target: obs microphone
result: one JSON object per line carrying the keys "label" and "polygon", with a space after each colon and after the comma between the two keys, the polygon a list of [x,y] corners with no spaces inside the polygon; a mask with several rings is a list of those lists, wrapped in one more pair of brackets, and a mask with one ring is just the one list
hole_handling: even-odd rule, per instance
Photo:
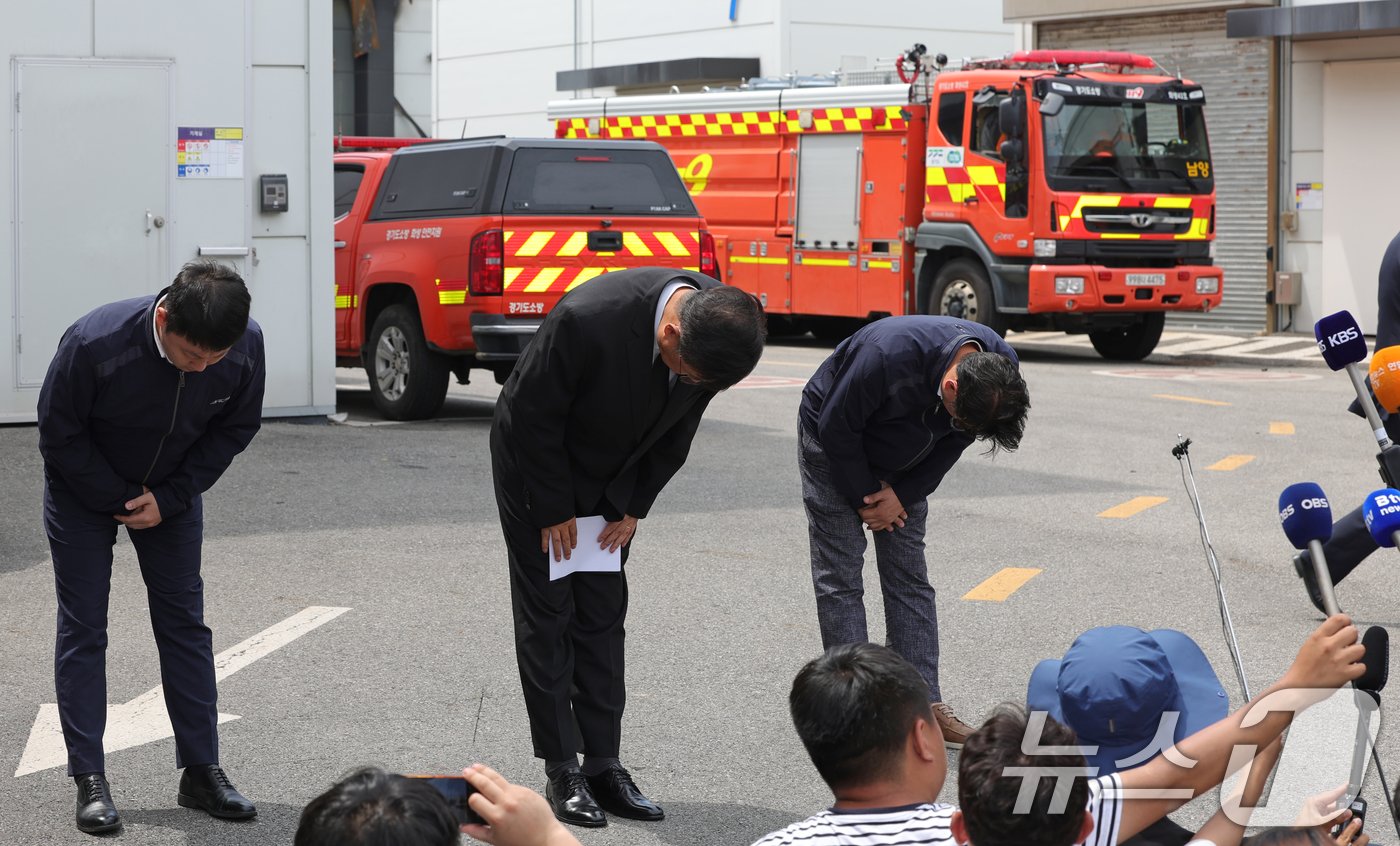
{"label": "obs microphone", "polygon": [[1322,318],[1315,325],[1315,335],[1318,346],[1328,366],[1335,371],[1345,369],[1350,377],[1357,396],[1357,401],[1367,420],[1379,445],[1383,449],[1391,444],[1357,363],[1365,360],[1367,353],[1367,345],[1358,323],[1348,311],[1342,311]]}
{"label": "obs microphone", "polygon": [[1279,516],[1284,532],[1295,549],[1308,551],[1322,598],[1325,613],[1330,616],[1340,612],[1329,570],[1326,564],[1322,544],[1331,538],[1332,524],[1330,505],[1319,484],[1309,482],[1291,485],[1282,492],[1279,498]]}

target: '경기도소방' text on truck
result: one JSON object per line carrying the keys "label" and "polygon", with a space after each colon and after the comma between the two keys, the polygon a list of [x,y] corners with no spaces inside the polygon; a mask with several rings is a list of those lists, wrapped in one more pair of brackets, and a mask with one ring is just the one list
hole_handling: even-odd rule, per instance
{"label": "'\uacbd\uae30\ub3c4\uc18c\ubc29' text on truck", "polygon": [[1121,52],[1041,50],[964,63],[954,70],[916,48],[900,59],[899,72],[907,84],[794,86],[792,82],[704,92],[552,101],[548,107],[557,138],[650,139],[667,148],[714,236],[721,279],[758,295],[772,320],[839,338],[863,321],[895,314],[947,314],[974,320],[998,330],[1057,330],[1087,334],[1106,359],[1141,360],[1157,345],[1167,311],[1208,311],[1221,303],[1223,277],[1213,258],[1215,196],[1201,87],[1163,72],[1147,57]]}

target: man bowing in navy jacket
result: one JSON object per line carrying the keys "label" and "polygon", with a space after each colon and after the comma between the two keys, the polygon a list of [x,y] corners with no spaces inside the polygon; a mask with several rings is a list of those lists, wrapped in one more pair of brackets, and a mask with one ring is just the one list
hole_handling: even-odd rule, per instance
{"label": "man bowing in navy jacket", "polygon": [[867,325],[839,345],[805,386],[799,412],[799,467],[808,517],[812,572],[824,648],[868,641],[862,581],[866,529],[873,533],[885,613],[888,645],[920,671],[929,687],[945,745],[958,749],[972,730],[943,700],[938,677],[939,646],[934,588],[929,584],[924,541],[928,497],[974,439],[990,441],[991,451],[1018,448],[1030,399],[1013,349],[986,326],[959,319],[924,315],[883,318]]}
{"label": "man bowing in navy jacket", "polygon": [[203,526],[202,493],[211,488],[260,428],[265,373],[261,328],[249,318],[250,294],[235,270],[211,261],[185,264],[170,286],[158,294],[104,305],[81,318],[64,333],[39,396],[38,422],[45,477],[44,520],[54,566],[58,604],[55,670],[59,715],[68,752],[68,772],[77,782],[76,827],[88,833],[112,831],[122,825],[105,776],[103,744],[107,713],[105,661],[108,598],[118,525],[125,525],[139,562],[158,650],[164,695],[176,741],[176,766],[183,768],[177,802],[225,819],[248,819],[257,809],[235,789],[219,764],[215,675],[211,631],[203,622],[203,584],[200,571]]}

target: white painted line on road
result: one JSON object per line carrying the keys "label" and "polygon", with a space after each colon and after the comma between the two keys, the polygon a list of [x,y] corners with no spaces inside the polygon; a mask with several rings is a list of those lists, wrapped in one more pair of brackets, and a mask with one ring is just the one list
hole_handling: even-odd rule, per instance
{"label": "white painted line on road", "polygon": [[[1306,340],[1297,336],[1289,335],[1267,337],[1244,343],[1230,350],[1231,354],[1255,354],[1262,350],[1293,344],[1298,344]],[[1316,349],[1315,344],[1308,342],[1307,346],[1312,349]]]}
{"label": "white painted line on road", "polygon": [[1159,344],[1155,352],[1175,355],[1190,352],[1217,350],[1239,343],[1239,339],[1227,336],[1208,336],[1176,344]]}
{"label": "white painted line on road", "polygon": [[[103,740],[104,751],[109,753],[157,741],[174,735],[165,705],[162,686],[157,686],[126,703],[108,706],[107,724]],[[216,680],[220,680],[350,610],[346,608],[312,606],[220,653],[214,659]],[[40,706],[15,777],[67,765],[67,754],[56,704],[46,703]],[[240,718],[236,715],[220,713],[217,720],[220,724]]]}

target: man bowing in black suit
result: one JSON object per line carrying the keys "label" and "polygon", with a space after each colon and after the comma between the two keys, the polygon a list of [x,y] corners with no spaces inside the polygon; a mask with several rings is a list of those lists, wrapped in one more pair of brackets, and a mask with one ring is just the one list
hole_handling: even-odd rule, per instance
{"label": "man bowing in black suit", "polygon": [[[662,268],[641,268],[610,273],[566,294],[551,311],[517,363],[497,402],[491,435],[491,456],[498,507],[508,548],[517,655],[536,757],[546,762],[546,797],[559,820],[580,826],[606,826],[605,811],[630,819],[661,820],[664,811],[642,794],[618,759],[624,702],[624,623],[628,598],[625,572],[581,572],[550,580],[550,560],[568,559],[580,541],[618,551],[624,565],[638,521],[646,517],[658,494],[683,463],[709,400],[750,373],[762,353],[766,318],[753,297],[701,274]],[[597,537],[578,537],[577,517],[601,515],[607,524]]]}

